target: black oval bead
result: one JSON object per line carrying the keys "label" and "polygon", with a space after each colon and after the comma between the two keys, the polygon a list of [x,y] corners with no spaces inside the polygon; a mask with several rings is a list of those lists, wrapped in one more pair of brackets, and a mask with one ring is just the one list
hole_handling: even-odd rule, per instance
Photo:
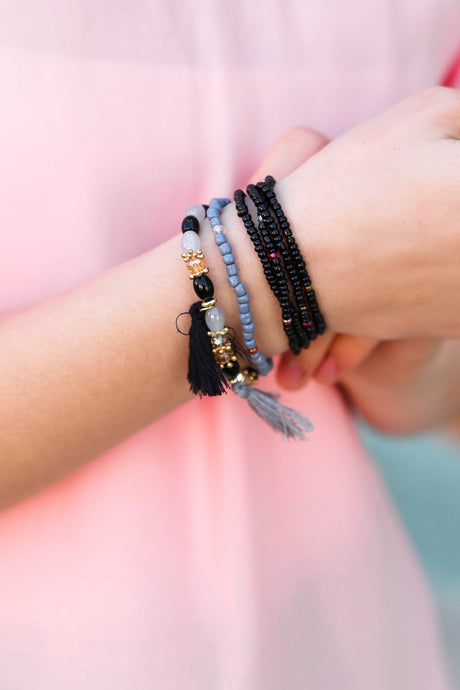
{"label": "black oval bead", "polygon": [[193,279],[193,284],[194,290],[197,296],[202,300],[209,299],[213,297],[214,293],[214,287],[212,281],[204,274],[200,276]]}
{"label": "black oval bead", "polygon": [[229,379],[234,379],[240,372],[240,367],[238,361],[233,361],[231,365],[224,368],[224,371],[226,375]]}
{"label": "black oval bead", "polygon": [[198,219],[194,216],[186,216],[182,222],[182,232],[184,233],[188,231],[193,231],[198,234],[200,229],[200,225]]}

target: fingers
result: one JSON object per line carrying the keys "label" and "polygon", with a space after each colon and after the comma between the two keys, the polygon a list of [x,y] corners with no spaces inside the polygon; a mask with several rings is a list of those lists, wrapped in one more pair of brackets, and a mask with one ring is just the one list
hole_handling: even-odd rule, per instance
{"label": "fingers", "polygon": [[288,390],[296,390],[304,386],[312,376],[314,372],[326,355],[328,350],[334,339],[334,334],[326,331],[323,335],[312,342],[307,350],[302,350],[299,356],[295,356],[289,351],[285,352],[280,358],[276,372],[276,377],[280,386]]}
{"label": "fingers", "polygon": [[296,357],[289,352],[283,354],[280,360],[276,374],[278,382],[282,387],[291,390],[296,390],[302,387],[312,378],[323,384],[332,384],[339,381],[341,377],[361,364],[380,342],[376,340],[341,334],[335,335],[327,332],[322,336],[314,341],[309,348]]}
{"label": "fingers", "polygon": [[272,146],[264,160],[255,173],[251,177],[250,182],[255,183],[261,180],[268,174],[272,175],[275,179],[279,179],[288,175],[327,144],[329,140],[322,134],[310,128],[300,126],[288,130],[279,137]]}
{"label": "fingers", "polygon": [[376,347],[380,341],[343,334],[339,334],[334,339],[325,357],[318,368],[313,375],[318,382],[326,384],[332,384],[339,380],[343,375],[362,364]]}

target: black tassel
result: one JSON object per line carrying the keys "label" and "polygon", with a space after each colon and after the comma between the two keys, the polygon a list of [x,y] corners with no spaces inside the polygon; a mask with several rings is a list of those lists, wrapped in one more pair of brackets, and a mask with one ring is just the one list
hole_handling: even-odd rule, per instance
{"label": "black tassel", "polygon": [[213,354],[211,341],[208,335],[208,328],[205,321],[205,311],[201,311],[202,302],[196,302],[190,306],[191,325],[189,332],[190,341],[189,346],[189,357],[188,380],[190,384],[190,390],[195,394],[214,396],[222,395],[230,387],[223,371],[216,362]]}

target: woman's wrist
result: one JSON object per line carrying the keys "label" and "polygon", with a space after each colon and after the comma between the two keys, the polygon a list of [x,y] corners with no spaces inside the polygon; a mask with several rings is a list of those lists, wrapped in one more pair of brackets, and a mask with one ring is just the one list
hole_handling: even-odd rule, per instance
{"label": "woman's wrist", "polygon": [[[338,263],[323,244],[325,235],[317,208],[314,212],[314,203],[310,202],[308,210],[302,202],[303,198],[297,193],[297,187],[291,176],[276,183],[276,193],[289,221],[310,275],[319,306],[329,330],[334,328],[338,321],[337,313],[343,313],[346,302],[343,293],[343,281],[340,285],[336,275]],[[235,254],[240,278],[249,293],[259,349],[269,357],[288,350],[288,341],[283,328],[279,303],[269,287],[261,264],[243,224],[236,212],[235,204],[231,203],[224,208],[221,215],[226,234]],[[228,284],[226,272],[222,270],[222,259],[215,244],[211,228],[207,220],[203,224],[201,233],[202,243],[219,303],[225,314],[229,325],[241,336],[237,305],[233,290]],[[251,200],[247,198],[248,207],[256,224],[258,223],[256,210]],[[311,218],[311,226],[305,231],[303,217]]]}

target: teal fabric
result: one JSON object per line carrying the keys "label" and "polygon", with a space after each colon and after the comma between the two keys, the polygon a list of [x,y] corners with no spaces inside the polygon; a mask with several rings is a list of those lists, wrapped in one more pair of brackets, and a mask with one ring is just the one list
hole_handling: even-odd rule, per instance
{"label": "teal fabric", "polygon": [[392,437],[377,433],[360,421],[356,425],[364,444],[375,459],[386,482],[397,508],[418,553],[420,560],[431,583],[438,606],[447,654],[456,686],[460,689],[460,440],[437,434]]}

